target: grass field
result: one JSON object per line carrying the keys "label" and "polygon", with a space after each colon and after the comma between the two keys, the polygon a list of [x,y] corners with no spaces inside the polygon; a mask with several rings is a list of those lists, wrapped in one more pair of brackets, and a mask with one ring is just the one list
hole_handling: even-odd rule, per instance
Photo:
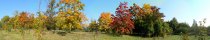
{"label": "grass field", "polygon": [[[114,36],[106,34],[104,34],[100,33],[96,34],[92,32],[75,32],[67,33],[66,36],[62,36],[57,34],[50,31],[45,31],[41,37],[42,40],[182,40],[182,37],[179,35],[167,35],[169,36],[162,38],[164,37],[156,37],[150,38],[146,38],[135,36],[124,35],[120,36]],[[25,32],[23,36],[22,33],[17,31],[10,31],[0,30],[0,40],[37,40],[37,37],[34,31],[35,30],[25,30]],[[197,38],[193,36],[189,36],[189,39],[192,40],[197,40]],[[210,40],[210,37],[207,37],[205,38]]]}

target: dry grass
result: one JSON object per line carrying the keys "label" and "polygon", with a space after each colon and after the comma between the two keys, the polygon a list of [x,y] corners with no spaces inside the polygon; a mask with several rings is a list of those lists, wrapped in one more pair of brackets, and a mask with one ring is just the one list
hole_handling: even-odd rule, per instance
{"label": "dry grass", "polygon": [[[100,33],[96,34],[92,32],[77,32],[67,33],[66,36],[62,36],[55,33],[53,33],[50,31],[44,31],[43,35],[41,37],[42,40],[182,40],[181,37],[182,36],[176,35],[170,35],[164,38],[160,37],[146,38],[139,37],[133,36],[125,35],[118,37],[120,36],[114,36]],[[22,33],[18,31],[20,30],[13,30],[9,32],[9,31],[4,30],[0,30],[0,40],[37,40],[37,38],[36,34],[34,30],[25,30],[24,36],[20,34]],[[197,40],[197,38],[193,36],[189,36],[189,39],[192,40]],[[207,37],[207,39],[210,39],[210,37]]]}

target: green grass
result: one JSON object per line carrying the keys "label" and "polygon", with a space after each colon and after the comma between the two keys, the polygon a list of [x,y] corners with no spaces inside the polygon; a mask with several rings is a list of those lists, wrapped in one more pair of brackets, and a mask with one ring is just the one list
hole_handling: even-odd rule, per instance
{"label": "green grass", "polygon": [[[182,37],[179,35],[169,35],[163,38],[164,37],[160,37],[146,38],[134,36],[125,35],[119,36],[114,36],[106,34],[104,34],[100,33],[96,34],[93,32],[75,32],[67,33],[66,36],[62,36],[55,33],[53,33],[50,31],[45,31],[42,36],[41,39],[44,40],[182,40]],[[17,30],[13,31],[15,30],[10,31],[0,30],[0,40],[37,40],[37,38],[36,34],[34,30],[25,30],[25,31],[24,35],[22,35],[20,34],[22,33]],[[194,36],[189,36],[189,39],[192,40],[196,40],[198,39]],[[210,39],[210,37],[208,36],[205,38]]]}

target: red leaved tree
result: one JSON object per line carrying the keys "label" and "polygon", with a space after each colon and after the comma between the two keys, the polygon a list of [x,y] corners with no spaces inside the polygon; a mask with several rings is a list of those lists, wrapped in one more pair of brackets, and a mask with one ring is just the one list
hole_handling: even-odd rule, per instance
{"label": "red leaved tree", "polygon": [[128,34],[132,32],[132,29],[134,29],[134,22],[131,20],[132,16],[132,15],[129,10],[127,6],[127,2],[123,2],[125,3],[120,3],[119,7],[116,9],[115,16],[113,14],[112,17],[113,21],[112,22],[110,25],[111,26],[111,30],[112,28],[114,32],[117,33],[124,34]]}

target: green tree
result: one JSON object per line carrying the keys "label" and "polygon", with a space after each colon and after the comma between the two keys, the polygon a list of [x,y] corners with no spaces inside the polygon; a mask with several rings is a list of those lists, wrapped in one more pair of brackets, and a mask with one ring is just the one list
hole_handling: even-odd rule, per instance
{"label": "green tree", "polygon": [[159,36],[164,37],[172,32],[172,30],[169,25],[169,24],[162,21],[156,21],[155,24],[155,28],[154,26],[155,31],[154,36]]}
{"label": "green tree", "polygon": [[177,33],[178,25],[177,19],[175,17],[169,22],[169,26],[173,29],[173,34],[178,34],[180,33]]}
{"label": "green tree", "polygon": [[193,23],[191,27],[190,28],[190,34],[193,35],[197,35],[198,31],[198,25],[196,20],[193,20]]}
{"label": "green tree", "polygon": [[133,30],[134,34],[137,34],[143,36],[166,36],[164,35],[168,34],[172,31],[168,24],[164,22],[162,18],[165,17],[162,12],[161,14],[159,11],[160,8],[158,8],[155,6],[151,6],[148,4],[144,4],[143,8],[140,8],[138,5],[134,4],[133,3],[133,7],[132,5],[130,10],[133,15],[132,19],[134,20],[135,29]]}
{"label": "green tree", "polygon": [[4,16],[1,20],[5,25],[6,22],[7,24],[10,18],[9,16]]}
{"label": "green tree", "polygon": [[181,33],[186,34],[188,33],[190,26],[186,23],[180,23],[179,22],[178,27],[176,31],[176,33],[181,34]]}
{"label": "green tree", "polygon": [[99,29],[99,23],[98,25],[97,21],[91,21],[91,22],[88,27],[89,29],[89,31],[96,31],[96,33]]}
{"label": "green tree", "polygon": [[168,23],[164,22],[164,25],[162,26],[164,26],[162,35],[165,37],[167,34],[171,34],[173,31],[171,27],[170,27]]}
{"label": "green tree", "polygon": [[198,40],[206,40],[207,32],[208,32],[206,27],[204,25],[206,22],[206,18],[201,21],[199,21],[200,26],[199,24],[198,29],[199,30],[198,33]]}
{"label": "green tree", "polygon": [[210,35],[210,26],[207,27],[208,33],[206,34]]}
{"label": "green tree", "polygon": [[7,28],[8,30],[8,26],[10,17],[8,16],[4,16],[1,20],[2,24],[3,22],[2,28],[6,30]]}

